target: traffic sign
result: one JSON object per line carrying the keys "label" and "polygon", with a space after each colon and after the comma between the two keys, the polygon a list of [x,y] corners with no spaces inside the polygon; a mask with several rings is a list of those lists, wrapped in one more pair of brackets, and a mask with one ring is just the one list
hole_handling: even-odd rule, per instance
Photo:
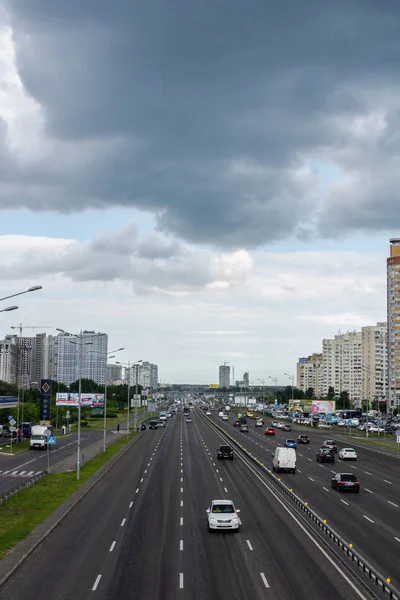
{"label": "traffic sign", "polygon": [[400,443],[400,436],[397,436],[396,440],[399,445]]}
{"label": "traffic sign", "polygon": [[51,445],[55,445],[56,443],[56,437],[54,436],[49,436],[48,439],[48,444]]}
{"label": "traffic sign", "polygon": [[68,409],[66,412],[66,419],[69,419],[70,417],[70,412]]}
{"label": "traffic sign", "polygon": [[16,423],[15,419],[12,417],[10,418],[9,416],[9,422],[11,426],[14,426]]}
{"label": "traffic sign", "polygon": [[399,437],[400,437],[400,430],[397,430],[395,433],[396,436]]}
{"label": "traffic sign", "polygon": [[16,431],[16,427],[14,426],[10,426],[9,429],[10,432],[12,432]]}

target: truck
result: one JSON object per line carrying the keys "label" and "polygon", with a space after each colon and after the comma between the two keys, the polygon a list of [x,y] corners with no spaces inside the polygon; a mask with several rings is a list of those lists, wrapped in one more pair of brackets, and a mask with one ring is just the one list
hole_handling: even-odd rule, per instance
{"label": "truck", "polygon": [[33,422],[21,422],[19,428],[21,430],[22,438],[30,438],[32,433],[31,430],[33,425],[34,427],[35,423]]}
{"label": "truck", "polygon": [[52,434],[53,431],[52,426],[38,425],[33,425],[31,428],[30,449],[46,449],[48,444],[48,436]]}

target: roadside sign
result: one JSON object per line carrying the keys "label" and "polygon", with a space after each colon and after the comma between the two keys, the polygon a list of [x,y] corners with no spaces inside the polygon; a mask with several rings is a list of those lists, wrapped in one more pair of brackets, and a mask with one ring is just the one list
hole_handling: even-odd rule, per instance
{"label": "roadside sign", "polygon": [[55,445],[56,443],[56,437],[54,436],[49,436],[48,439],[48,444],[51,445]]}
{"label": "roadside sign", "polygon": [[16,422],[14,418],[12,417],[10,418],[9,416],[9,422],[11,426],[15,426]]}
{"label": "roadside sign", "polygon": [[397,436],[396,440],[399,445],[400,443],[400,436]]}
{"label": "roadside sign", "polygon": [[400,430],[397,430],[395,433],[396,436],[399,437],[400,437]]}
{"label": "roadside sign", "polygon": [[10,432],[12,432],[16,431],[16,427],[14,426],[10,426],[9,429]]}
{"label": "roadside sign", "polygon": [[66,412],[66,419],[69,419],[70,417],[70,412],[68,409]]}

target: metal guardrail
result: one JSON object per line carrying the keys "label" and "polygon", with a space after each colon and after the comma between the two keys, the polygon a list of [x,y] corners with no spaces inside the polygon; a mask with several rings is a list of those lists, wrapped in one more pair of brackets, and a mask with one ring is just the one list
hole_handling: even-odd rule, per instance
{"label": "metal guardrail", "polygon": [[308,503],[302,500],[288,487],[269,469],[257,458],[251,453],[241,444],[221,427],[204,414],[202,411],[199,411],[211,424],[232,441],[235,446],[239,447],[241,451],[257,465],[270,479],[274,481],[285,494],[299,506],[302,511],[342,550],[370,579],[386,593],[391,600],[400,600],[400,591],[395,588],[391,583],[390,578],[384,576],[356,550],[354,549],[353,544],[347,542],[333,529],[327,524],[327,520],[322,518],[313,510],[309,507]]}
{"label": "metal guardrail", "polygon": [[47,474],[45,470],[39,474],[37,474],[22,482],[8,491],[0,495],[0,506],[9,498],[17,494],[22,490],[30,487],[45,476]]}

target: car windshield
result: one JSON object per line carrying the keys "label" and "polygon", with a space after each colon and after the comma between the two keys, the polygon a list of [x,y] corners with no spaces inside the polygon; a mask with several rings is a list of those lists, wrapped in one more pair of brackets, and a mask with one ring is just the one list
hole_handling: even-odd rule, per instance
{"label": "car windshield", "polygon": [[234,509],[232,504],[219,504],[217,505],[213,505],[212,509],[212,513],[234,513]]}
{"label": "car windshield", "polygon": [[353,453],[355,452],[354,449],[350,448],[345,448],[344,447],[343,452],[348,452]]}
{"label": "car windshield", "polygon": [[295,440],[291,439],[286,440],[286,443],[291,443],[295,444],[296,443]]}
{"label": "car windshield", "polygon": [[340,479],[343,481],[355,481],[357,480],[355,476],[356,475],[350,474],[341,474]]}
{"label": "car windshield", "polygon": [[228,452],[232,449],[228,446],[220,446],[220,451],[223,452]]}

